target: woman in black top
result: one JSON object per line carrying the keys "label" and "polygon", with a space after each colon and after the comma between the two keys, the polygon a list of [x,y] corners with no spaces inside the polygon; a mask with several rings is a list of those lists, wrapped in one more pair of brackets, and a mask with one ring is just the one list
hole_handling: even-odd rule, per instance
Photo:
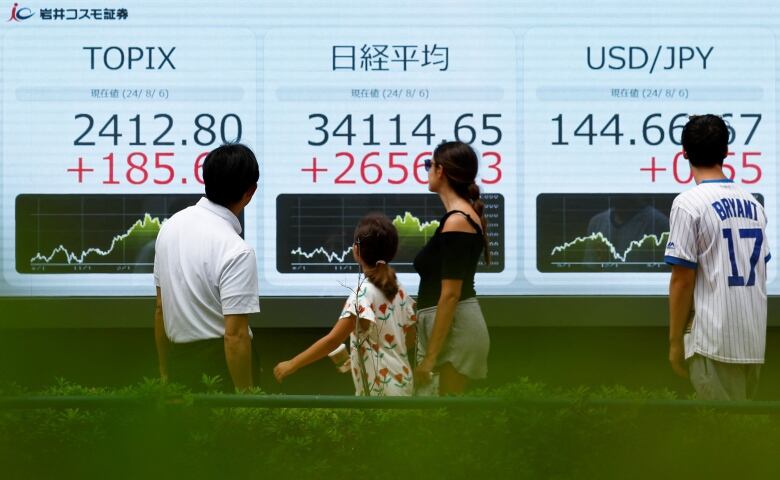
{"label": "woman in black top", "polygon": [[418,312],[419,361],[415,373],[416,385],[422,389],[438,377],[438,393],[442,395],[464,392],[469,379],[484,378],[487,373],[487,356],[489,348],[489,337],[483,316],[475,295],[474,278],[479,258],[484,253],[484,262],[489,263],[489,252],[487,248],[486,223],[483,217],[484,206],[480,198],[479,188],[475,183],[478,167],[478,158],[470,146],[461,142],[447,142],[438,146],[434,152],[432,161],[426,161],[429,190],[438,194],[447,212],[442,219],[434,235],[415,258],[414,265],[421,278],[417,302]]}

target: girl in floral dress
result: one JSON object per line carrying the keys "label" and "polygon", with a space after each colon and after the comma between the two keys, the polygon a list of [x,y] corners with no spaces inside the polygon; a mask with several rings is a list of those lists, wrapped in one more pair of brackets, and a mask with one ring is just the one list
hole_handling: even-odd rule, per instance
{"label": "girl in floral dress", "polygon": [[388,264],[395,256],[398,246],[398,233],[388,218],[380,214],[370,214],[362,219],[355,230],[353,249],[353,255],[365,274],[347,300],[336,324],[329,333],[293,359],[279,363],[274,370],[274,375],[279,382],[300,368],[324,357],[349,338],[351,367],[357,395],[384,396],[410,396],[414,392],[412,371],[407,354],[408,346],[415,343],[415,325],[414,302],[397,279],[394,269]]}

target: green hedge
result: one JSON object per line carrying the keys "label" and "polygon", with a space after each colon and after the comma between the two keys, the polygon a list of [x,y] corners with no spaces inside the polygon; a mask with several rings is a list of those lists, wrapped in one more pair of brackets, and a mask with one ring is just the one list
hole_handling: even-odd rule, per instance
{"label": "green hedge", "polygon": [[[175,394],[184,394],[183,404],[140,408],[0,410],[0,478],[360,478],[365,479],[404,478],[536,479],[603,478],[780,478],[780,416],[720,414],[712,411],[654,413],[650,410],[593,408],[580,403],[565,408],[549,409],[530,408],[512,400],[556,398],[589,399],[674,399],[670,392],[629,391],[620,387],[591,390],[558,391],[523,379],[500,389],[474,393],[510,400],[509,408],[425,410],[198,408],[187,405],[183,388],[151,380],[123,389],[88,388],[61,381],[38,395],[132,395],[144,399],[156,399]],[[0,395],[31,394],[13,386],[3,386]]]}

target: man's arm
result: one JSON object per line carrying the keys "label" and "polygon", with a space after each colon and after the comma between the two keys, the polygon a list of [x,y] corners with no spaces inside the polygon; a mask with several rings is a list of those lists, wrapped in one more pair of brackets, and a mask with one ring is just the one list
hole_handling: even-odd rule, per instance
{"label": "man's arm", "polygon": [[248,324],[249,318],[247,314],[237,314],[233,315],[224,315],[225,323],[224,346],[227,365],[235,388],[239,390],[245,390],[253,386],[252,378],[251,355],[251,339],[248,332]]}
{"label": "man's arm", "polygon": [[672,265],[672,271],[669,288],[669,308],[670,316],[669,339],[670,344],[669,359],[672,367],[676,374],[684,378],[688,377],[684,356],[684,344],[683,339],[686,326],[689,319],[693,301],[693,297],[696,275],[696,269],[689,268],[678,265]]}
{"label": "man's arm", "polygon": [[163,381],[166,381],[168,377],[167,358],[169,347],[169,340],[165,332],[161,293],[160,287],[156,287],[156,302],[154,314],[154,319],[155,339],[157,350],[159,366],[159,372]]}

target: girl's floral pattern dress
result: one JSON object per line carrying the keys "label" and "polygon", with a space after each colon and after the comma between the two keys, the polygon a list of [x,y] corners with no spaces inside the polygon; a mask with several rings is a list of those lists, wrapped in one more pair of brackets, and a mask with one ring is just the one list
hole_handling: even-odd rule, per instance
{"label": "girl's floral pattern dress", "polygon": [[[399,291],[390,303],[381,291],[365,278],[361,283],[357,292],[350,295],[346,302],[340,317],[344,318],[358,314],[360,318],[370,321],[370,327],[356,336],[354,330],[350,337],[350,355],[353,379],[356,389],[356,395],[364,395],[363,380],[367,382],[369,394],[373,396],[412,396],[414,391],[412,370],[408,359],[405,338],[407,331],[415,325],[414,300],[408,296],[403,286],[399,283]],[[364,366],[366,372],[362,372],[361,364]]]}

